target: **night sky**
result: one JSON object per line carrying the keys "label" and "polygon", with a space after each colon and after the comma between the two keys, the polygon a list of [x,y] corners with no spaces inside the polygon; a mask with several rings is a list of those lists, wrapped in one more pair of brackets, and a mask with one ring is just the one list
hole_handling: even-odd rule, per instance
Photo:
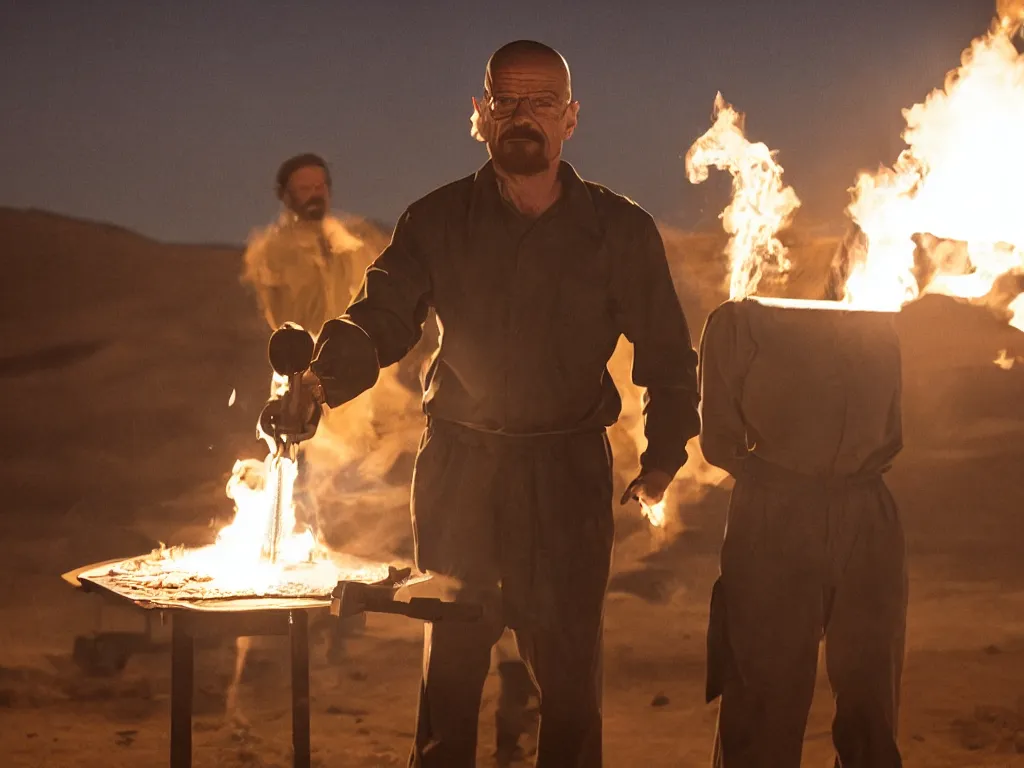
{"label": "night sky", "polygon": [[921,100],[959,61],[960,51],[988,26],[995,0],[762,0],[706,2],[683,0],[479,2],[392,0],[305,2],[7,0],[0,10],[0,205],[40,208],[119,224],[164,240],[238,243],[277,211],[271,181],[279,160],[298,151],[319,151],[333,164],[336,206],[392,223],[406,205],[435,187],[472,172],[486,159],[484,147],[469,137],[470,97],[481,92],[485,59],[502,43],[527,36],[559,48],[570,64],[581,109],[578,135],[566,146],[566,156],[582,174],[636,200],[660,219],[687,226],[711,226],[728,198],[725,174],[696,188],[686,182],[682,157],[693,140],[707,129],[716,90],[747,114],[747,135],[777,150],[787,178],[804,202],[802,216],[809,224],[839,221],[857,169],[891,162],[902,147],[900,109]]}

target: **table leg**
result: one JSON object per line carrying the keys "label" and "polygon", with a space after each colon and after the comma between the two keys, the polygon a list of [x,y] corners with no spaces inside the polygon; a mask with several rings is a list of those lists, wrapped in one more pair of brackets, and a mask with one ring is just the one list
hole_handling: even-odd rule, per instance
{"label": "table leg", "polygon": [[171,768],[192,768],[192,724],[194,677],[194,640],[184,620],[180,617],[172,617],[171,682],[171,727],[170,762]]}
{"label": "table leg", "polygon": [[289,613],[291,658],[293,761],[294,768],[309,768],[311,763],[310,728],[310,718],[308,616],[304,610],[296,610]]}

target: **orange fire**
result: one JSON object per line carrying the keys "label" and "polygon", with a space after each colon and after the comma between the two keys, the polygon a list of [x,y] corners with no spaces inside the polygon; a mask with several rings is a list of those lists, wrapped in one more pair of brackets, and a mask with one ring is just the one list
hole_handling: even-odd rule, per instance
{"label": "orange fire", "polygon": [[[186,574],[212,596],[226,594],[269,594],[286,582],[300,582],[312,592],[328,594],[339,579],[338,571],[331,562],[328,550],[318,543],[312,530],[306,526],[296,527],[293,488],[298,469],[296,462],[286,457],[278,457],[271,454],[263,461],[252,459],[236,461],[227,488],[227,494],[235,503],[235,514],[232,522],[220,530],[213,544],[195,549],[180,547],[159,549],[144,561],[135,564],[141,577],[156,578],[162,574],[174,581]],[[276,563],[271,563],[264,554],[276,497],[280,493],[283,512],[282,529],[287,532],[281,539]]]}
{"label": "orange fire", "polygon": [[641,504],[642,513],[652,526],[656,528],[665,528],[667,521],[666,509],[668,501],[668,494],[666,493],[660,501],[652,506],[642,503]]}
{"label": "orange fire", "polygon": [[[894,309],[923,293],[936,293],[981,301],[1001,276],[1024,273],[1024,221],[1018,189],[1024,174],[1024,154],[1020,150],[1024,127],[1024,59],[1016,50],[1011,38],[1018,24],[1010,14],[1021,12],[1021,3],[1003,3],[1006,14],[962,54],[961,66],[948,74],[944,88],[935,90],[921,103],[903,111],[907,126],[903,137],[908,146],[891,167],[858,177],[848,213],[866,235],[867,249],[857,256],[846,285],[845,300],[856,305],[881,305]],[[1019,296],[1009,306],[1014,326],[1024,329],[1024,303]],[[922,256],[928,261],[930,277],[914,277]]]}
{"label": "orange fire", "polygon": [[1011,35],[1020,30],[1024,23],[1024,0],[997,0],[997,15],[1000,26]]}
{"label": "orange fire", "polygon": [[[213,544],[200,548],[162,547],[147,558],[132,562],[131,569],[140,576],[152,580],[166,579],[169,584],[186,578],[211,595],[273,593],[283,585],[299,583],[314,593],[328,594],[342,575],[327,549],[309,526],[296,524],[294,485],[298,472],[298,456],[277,453],[272,440],[268,440],[270,451],[264,460],[248,459],[236,461],[225,492],[235,504],[234,520],[219,531]],[[265,554],[277,506],[281,509],[280,527],[282,532],[274,563]],[[287,386],[287,379],[274,375],[271,392],[279,395]],[[359,578],[357,568],[346,577]]]}
{"label": "orange fire", "polygon": [[[847,213],[864,235],[859,252],[852,252],[849,273],[840,297],[847,306],[894,312],[923,293],[939,293],[1005,309],[1011,325],[1024,331],[1024,297],[1012,287],[1024,279],[1024,218],[1019,188],[1024,172],[1024,57],[1016,51],[1012,38],[1024,27],[1024,0],[998,0],[998,16],[987,33],[975,39],[962,55],[961,66],[948,74],[944,87],[929,94],[924,102],[904,110],[906,148],[891,167],[858,176]],[[766,146],[750,144],[743,136],[742,118],[718,94],[714,126],[691,147],[685,159],[690,182],[703,182],[711,164],[734,174],[733,199],[721,218],[731,238],[727,253],[732,272],[730,298],[754,296],[764,269],[786,270],[785,250],[774,234],[789,222],[799,200],[781,181],[782,169]]]}
{"label": "orange fire", "polygon": [[714,125],[691,146],[685,157],[687,175],[691,183],[700,183],[708,179],[710,167],[715,167],[729,171],[733,178],[733,198],[721,216],[725,230],[731,235],[727,248],[730,267],[730,299],[738,299],[754,294],[765,272],[786,273],[790,267],[783,244],[776,238],[776,233],[790,221],[800,202],[792,188],[782,183],[782,167],[776,162],[775,153],[762,143],[752,143],[744,136],[744,116],[727,103],[720,92],[716,97],[714,108]]}

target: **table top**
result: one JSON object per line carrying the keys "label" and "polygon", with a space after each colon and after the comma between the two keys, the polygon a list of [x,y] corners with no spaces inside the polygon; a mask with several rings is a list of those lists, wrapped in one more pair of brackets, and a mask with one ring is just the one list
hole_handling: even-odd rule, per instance
{"label": "table top", "polygon": [[[332,600],[331,593],[338,582],[331,583],[329,587],[311,594],[268,594],[212,596],[196,596],[194,592],[179,597],[170,589],[135,587],[128,577],[109,578],[113,568],[132,559],[119,558],[77,568],[62,575],[62,579],[68,584],[85,592],[97,593],[147,610],[165,610],[212,614],[252,612],[283,612],[328,609]],[[371,568],[367,573],[375,578],[352,579],[363,583],[375,583],[379,574]],[[386,564],[369,564],[379,566],[387,574]]]}

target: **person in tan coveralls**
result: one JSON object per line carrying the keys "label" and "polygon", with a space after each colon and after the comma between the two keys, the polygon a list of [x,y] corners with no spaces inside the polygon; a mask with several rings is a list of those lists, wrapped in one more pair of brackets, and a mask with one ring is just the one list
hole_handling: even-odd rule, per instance
{"label": "person in tan coveralls", "polygon": [[341,220],[329,213],[331,200],[331,177],[325,161],[317,155],[308,153],[286,159],[276,174],[276,193],[284,208],[274,225],[253,234],[245,251],[243,281],[255,288],[260,307],[271,329],[275,330],[288,321],[297,323],[315,336],[326,321],[343,313],[356,292],[365,269],[385,244],[379,236],[376,242],[367,242],[372,236],[365,223]]}
{"label": "person in tan coveralls", "polygon": [[[290,320],[316,336],[327,320],[343,313],[358,289],[364,271],[386,244],[386,237],[369,222],[352,217],[343,220],[330,214],[332,181],[326,161],[316,154],[304,153],[289,158],[280,165],[275,176],[275,191],[283,209],[272,226],[255,231],[250,238],[244,257],[243,281],[254,289],[259,307],[270,329],[275,330]],[[317,477],[331,476],[334,467],[323,463],[317,476],[313,471],[309,446],[303,445],[295,494],[297,520],[322,534],[326,527],[316,493]],[[339,410],[324,419],[320,432],[331,434],[327,442],[352,440],[352,426],[345,422],[349,415]],[[331,658],[341,658],[345,634],[359,625],[360,619],[333,623],[329,651]]]}
{"label": "person in tan coveralls", "polygon": [[707,460],[736,478],[721,556],[721,574],[713,589],[708,639],[708,702],[721,697],[713,764],[727,768],[799,768],[805,727],[815,685],[819,645],[824,637],[829,680],[835,697],[833,739],[841,768],[893,768],[901,765],[896,732],[907,601],[904,539],[897,507],[882,477],[902,448],[900,351],[891,316],[883,313],[779,308],[749,300],[726,303],[710,315],[701,342],[702,447]]}

